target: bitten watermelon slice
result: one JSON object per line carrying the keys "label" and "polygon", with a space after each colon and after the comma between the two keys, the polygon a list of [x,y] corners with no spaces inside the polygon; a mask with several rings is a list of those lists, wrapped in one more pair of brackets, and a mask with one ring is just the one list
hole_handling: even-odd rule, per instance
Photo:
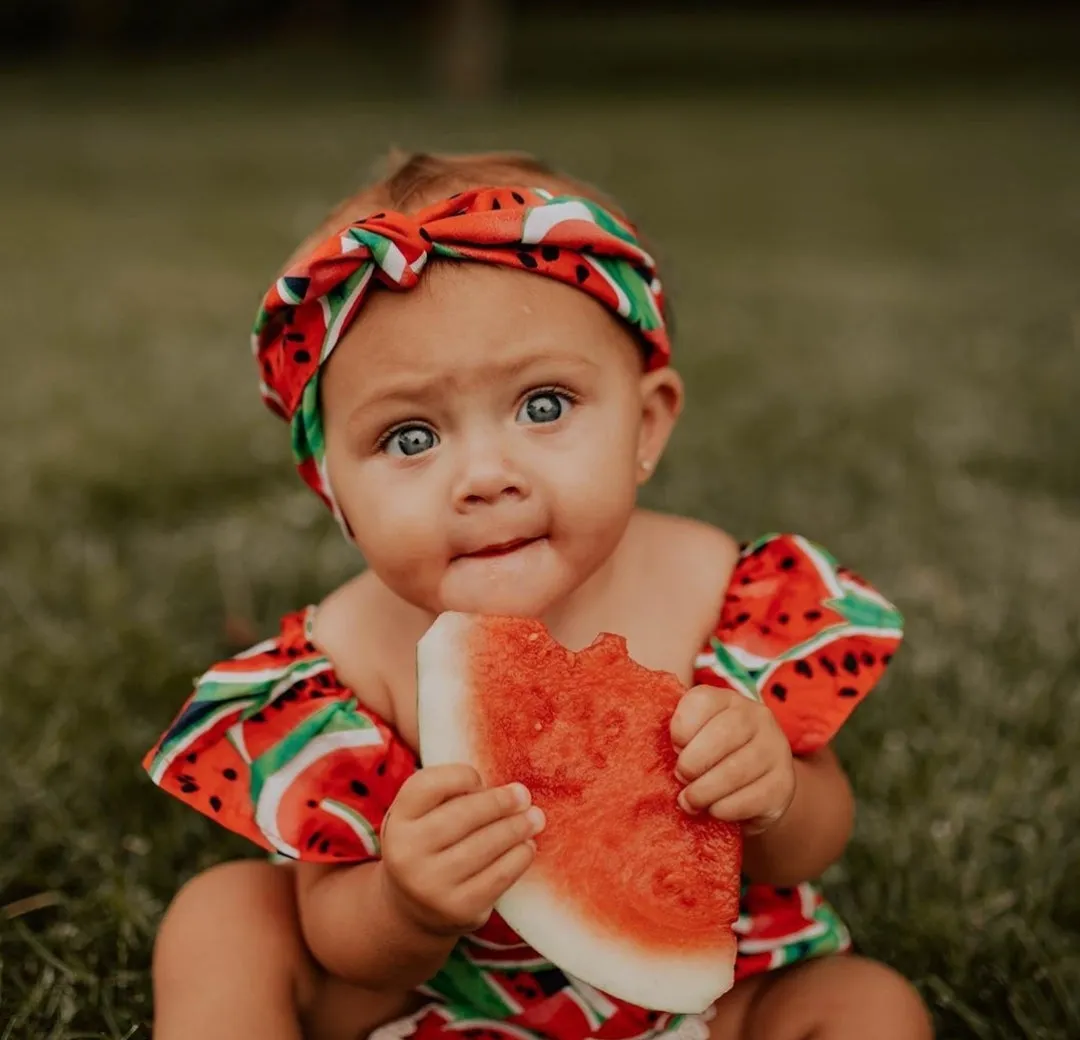
{"label": "bitten watermelon slice", "polygon": [[608,994],[643,1007],[683,1013],[701,1013],[732,985],[740,886],[741,838],[737,825],[685,814],[677,806],[676,754],[669,735],[670,718],[685,689],[673,674],[647,670],[630,659],[623,638],[607,634],[576,654],[554,641],[539,620],[442,614],[418,647],[420,752],[423,765],[470,762],[489,786],[520,780],[548,818],[531,868],[498,903],[497,911],[530,946],[567,973]]}

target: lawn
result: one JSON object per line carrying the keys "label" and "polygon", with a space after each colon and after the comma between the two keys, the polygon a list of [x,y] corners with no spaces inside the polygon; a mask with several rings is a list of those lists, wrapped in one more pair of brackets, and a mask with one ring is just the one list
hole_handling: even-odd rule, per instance
{"label": "lawn", "polygon": [[530,95],[483,110],[438,108],[337,73],[336,90],[309,97],[264,62],[249,74],[209,66],[51,79],[34,70],[8,76],[0,93],[0,319],[5,329],[0,407],[0,863],[0,1038],[147,1037],[150,1007],[147,965],[156,922],[180,882],[213,862],[254,851],[153,789],[138,761],[187,693],[191,678],[240,639],[268,633],[280,613],[321,596],[359,564],[290,467],[286,431],[260,407],[246,336],[259,294],[287,251],[390,143],[451,149],[524,147],[605,185],[636,214],[664,257],[677,313],[677,359],[690,387],[689,411],[645,500],[716,523],[742,537],[791,528],[821,541],[898,601],[908,620],[908,641],[884,686],[860,709],[837,743],[859,795],[858,831],[826,884],[863,950],[910,975],[934,1008],[942,1037],[999,1040],[1080,1037],[1080,595],[1080,123],[1072,94],[1046,83],[700,90],[620,102],[614,93]]}

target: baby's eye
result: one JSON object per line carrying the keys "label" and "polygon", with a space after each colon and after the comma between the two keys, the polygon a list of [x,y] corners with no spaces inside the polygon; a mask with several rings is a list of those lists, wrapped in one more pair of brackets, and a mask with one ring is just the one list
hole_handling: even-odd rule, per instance
{"label": "baby's eye", "polygon": [[548,423],[556,421],[572,408],[572,401],[568,394],[552,390],[547,390],[532,394],[522,405],[517,416],[517,421],[525,423]]}
{"label": "baby's eye", "polygon": [[383,449],[386,454],[397,456],[414,456],[429,450],[438,443],[438,438],[434,431],[425,426],[413,425],[399,428],[391,433],[384,442]]}

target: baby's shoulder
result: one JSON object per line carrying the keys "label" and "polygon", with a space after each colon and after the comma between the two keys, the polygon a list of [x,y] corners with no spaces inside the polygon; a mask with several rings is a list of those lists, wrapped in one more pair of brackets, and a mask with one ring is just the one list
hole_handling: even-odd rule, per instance
{"label": "baby's shoulder", "polygon": [[638,515],[639,537],[645,558],[658,575],[666,575],[682,584],[691,582],[713,592],[721,599],[740,554],[740,546],[736,539],[722,529],[704,521],[678,515],[640,510]]}
{"label": "baby's shoulder", "polygon": [[401,617],[403,606],[371,571],[365,571],[330,593],[317,607],[312,628],[312,640],[331,661],[338,679],[355,693],[360,702],[394,726],[397,721],[393,695],[393,676],[397,672],[403,633],[415,628],[415,619]]}
{"label": "baby's shoulder", "polygon": [[641,579],[640,588],[649,602],[662,606],[682,628],[695,633],[694,639],[703,639],[716,624],[733,571],[739,559],[740,546],[732,536],[712,524],[688,517],[645,511],[637,513],[637,572]]}

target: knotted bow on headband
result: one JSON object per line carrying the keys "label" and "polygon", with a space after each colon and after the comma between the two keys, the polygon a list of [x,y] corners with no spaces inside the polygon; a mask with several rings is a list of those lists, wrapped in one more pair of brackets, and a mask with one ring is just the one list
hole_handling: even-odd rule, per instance
{"label": "knotted bow on headband", "polygon": [[395,291],[413,288],[430,256],[496,264],[544,275],[584,290],[611,309],[641,335],[649,369],[666,366],[671,353],[663,317],[663,293],[652,258],[639,244],[633,227],[590,200],[575,196],[556,196],[540,188],[509,187],[471,189],[410,215],[394,212],[379,213],[347,225],[289,268],[267,292],[253,330],[253,348],[262,371],[261,391],[267,406],[291,423],[293,452],[301,476],[345,524],[327,478],[324,439],[319,405],[318,372],[355,318],[373,280]]}

